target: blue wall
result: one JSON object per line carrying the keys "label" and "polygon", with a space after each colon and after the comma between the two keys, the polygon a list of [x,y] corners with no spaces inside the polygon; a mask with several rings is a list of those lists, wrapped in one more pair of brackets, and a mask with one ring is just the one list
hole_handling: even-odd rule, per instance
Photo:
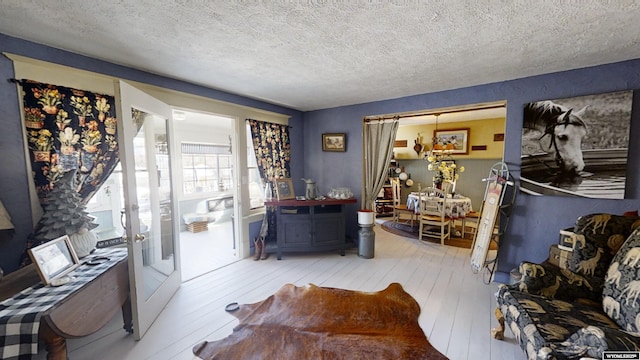
{"label": "blue wall", "polygon": [[[317,181],[319,186],[336,183],[351,187],[356,196],[361,197],[362,171],[362,118],[366,116],[429,109],[485,102],[507,100],[507,118],[505,138],[505,160],[517,181],[519,177],[521,136],[524,104],[536,100],[560,98],[640,88],[640,59],[624,62],[471,87],[389,100],[322,110],[305,113],[305,175]],[[608,212],[621,214],[625,211],[639,208],[638,196],[640,187],[638,179],[640,141],[633,141],[640,136],[640,120],[634,114],[631,130],[631,140],[628,162],[627,200],[599,200],[547,196],[537,197],[518,193],[510,224],[499,254],[497,281],[507,282],[510,269],[516,267],[521,260],[541,261],[547,258],[549,246],[558,241],[558,230],[574,225],[576,217],[593,212]],[[320,134],[326,132],[347,132],[348,144],[347,153],[333,153],[321,152]],[[634,108],[638,110],[639,98],[634,98]],[[358,231],[353,225],[349,231]]]}
{"label": "blue wall", "polygon": [[[507,120],[505,138],[505,159],[517,180],[519,176],[521,130],[523,104],[532,101],[640,88],[640,60],[631,61],[453,90],[303,113],[267,103],[159,76],[17,39],[0,34],[0,50],[73,67],[142,82],[238,104],[291,115],[292,173],[296,193],[304,193],[304,183],[298,179],[305,177],[316,181],[322,193],[326,194],[331,186],[349,186],[360,201],[362,186],[362,120],[363,116],[437,108],[483,102],[507,100]],[[499,262],[500,280],[508,282],[508,271],[523,260],[542,261],[547,257],[549,245],[557,242],[559,229],[572,226],[577,216],[595,212],[621,213],[639,207],[638,196],[640,185],[638,177],[640,142],[632,141],[628,157],[627,200],[597,200],[556,197],[534,197],[519,193],[510,226],[500,252]],[[5,204],[17,229],[11,240],[0,241],[0,266],[11,272],[15,268],[24,249],[24,240],[31,231],[31,211],[28,197],[27,180],[17,92],[15,85],[3,80],[0,84],[0,125],[0,149],[4,155],[0,157],[0,198]],[[347,133],[347,152],[321,152],[321,133],[342,132]],[[356,212],[360,203],[348,206],[348,232],[353,239],[357,238]],[[0,60],[0,77],[5,80],[13,77],[12,62],[2,56]],[[631,131],[633,140],[640,135],[639,120],[634,116]],[[634,98],[635,109],[640,99]]]}

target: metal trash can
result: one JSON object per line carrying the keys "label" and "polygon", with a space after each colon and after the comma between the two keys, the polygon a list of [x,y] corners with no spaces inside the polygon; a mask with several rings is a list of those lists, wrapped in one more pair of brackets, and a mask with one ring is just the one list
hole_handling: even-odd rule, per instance
{"label": "metal trash can", "polygon": [[369,259],[374,258],[375,246],[375,233],[373,230],[373,224],[360,224],[361,228],[358,233],[359,237],[358,250],[358,256],[362,258]]}

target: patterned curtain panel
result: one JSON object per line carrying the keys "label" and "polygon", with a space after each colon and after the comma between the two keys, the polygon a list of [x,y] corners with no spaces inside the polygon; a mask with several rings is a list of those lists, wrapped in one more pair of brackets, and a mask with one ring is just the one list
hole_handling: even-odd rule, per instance
{"label": "patterned curtain panel", "polygon": [[23,91],[24,115],[27,138],[36,188],[41,204],[45,201],[47,195],[64,174],[70,171],[76,171],[77,190],[85,205],[112,172],[119,161],[116,123],[115,102],[113,97],[65,87],[41,83],[29,80],[20,80]]}
{"label": "patterned curtain panel", "polygon": [[[273,182],[276,179],[290,177],[290,146],[288,126],[260,121],[251,119],[246,119],[249,121],[254,150],[261,178],[265,184],[271,184],[272,196],[275,196]],[[265,217],[268,224],[268,232],[265,240],[269,242],[275,242],[276,231],[276,223],[275,212],[273,208],[267,206]]]}
{"label": "patterned curtain panel", "polygon": [[249,120],[254,149],[259,170],[261,177],[265,184],[272,183],[276,179],[290,177],[290,168],[289,164],[290,158],[289,126],[249,119]]}

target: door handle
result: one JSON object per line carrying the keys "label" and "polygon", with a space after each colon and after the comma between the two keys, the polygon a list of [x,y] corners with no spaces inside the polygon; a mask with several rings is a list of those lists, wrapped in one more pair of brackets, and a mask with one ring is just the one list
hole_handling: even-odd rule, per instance
{"label": "door handle", "polygon": [[143,234],[136,234],[135,237],[135,242],[137,243],[144,242],[142,241],[146,240],[146,236]]}

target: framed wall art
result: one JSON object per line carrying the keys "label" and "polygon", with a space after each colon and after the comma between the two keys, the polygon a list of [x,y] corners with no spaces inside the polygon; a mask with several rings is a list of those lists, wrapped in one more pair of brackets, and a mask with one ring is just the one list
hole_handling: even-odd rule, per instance
{"label": "framed wall art", "polygon": [[345,152],[346,150],[346,133],[323,133],[322,136],[322,151]]}
{"label": "framed wall art", "polygon": [[282,179],[276,179],[275,181],[276,195],[278,200],[294,199],[295,195],[292,180],[291,178],[284,178]]}
{"label": "framed wall art", "polygon": [[565,98],[548,99],[524,104],[521,151],[521,165],[520,190],[526,194],[540,196],[559,196],[610,199],[624,199],[627,186],[627,159],[629,154],[634,95],[632,89],[623,91],[604,93]]}
{"label": "framed wall art", "polygon": [[469,150],[469,128],[459,128],[461,129],[434,130],[434,139],[436,139],[436,144],[440,146],[438,150],[442,150],[453,155],[458,154],[468,154]]}
{"label": "framed wall art", "polygon": [[64,235],[39,246],[29,249],[28,253],[38,272],[44,285],[50,285],[52,282],[70,272],[80,265],[79,260],[72,246],[68,236]]}

